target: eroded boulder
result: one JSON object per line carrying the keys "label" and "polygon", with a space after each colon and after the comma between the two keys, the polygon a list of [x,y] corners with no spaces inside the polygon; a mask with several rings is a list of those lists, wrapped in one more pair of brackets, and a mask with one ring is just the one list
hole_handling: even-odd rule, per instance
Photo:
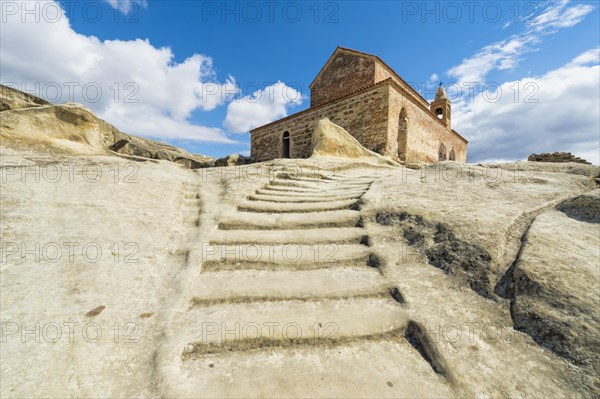
{"label": "eroded boulder", "polygon": [[62,153],[82,155],[93,154],[107,154],[110,146],[117,142],[131,139],[111,125],[96,117],[89,109],[82,105],[73,103],[66,103],[57,106],[49,105],[7,110],[2,112],[2,117],[0,121],[0,135],[3,145],[28,148],[39,148],[57,151]]}
{"label": "eroded boulder", "polygon": [[110,124],[99,118],[89,109],[81,104],[69,103],[54,105],[44,100],[5,86],[0,86],[0,106],[3,110],[0,120],[0,137],[4,146],[18,148],[36,149],[74,155],[111,155],[118,154],[174,162],[191,169],[212,166],[215,159],[206,156],[191,154],[185,150],[149,139],[125,134]]}
{"label": "eroded boulder", "polygon": [[209,167],[214,165],[214,159],[207,156],[192,154],[180,148],[148,139],[135,136],[128,136],[127,140],[117,141],[110,149],[118,153],[139,157],[169,161],[177,163],[189,169],[193,169]]}
{"label": "eroded boulder", "polygon": [[239,154],[232,154],[225,157],[217,159],[214,164],[214,166],[219,167],[233,166],[250,164],[254,162],[254,158],[244,156]]}
{"label": "eroded boulder", "polygon": [[398,165],[395,162],[362,146],[354,137],[343,128],[333,123],[328,118],[324,118],[318,121],[312,136],[312,156],[317,156],[343,158],[367,158],[376,162],[391,165]]}
{"label": "eroded boulder", "polygon": [[0,112],[6,110],[27,108],[50,105],[52,104],[40,98],[4,85],[0,85]]}

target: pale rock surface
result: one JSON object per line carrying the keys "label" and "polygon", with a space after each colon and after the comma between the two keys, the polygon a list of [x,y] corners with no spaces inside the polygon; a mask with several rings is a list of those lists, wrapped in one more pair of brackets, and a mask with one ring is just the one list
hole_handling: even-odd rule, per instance
{"label": "pale rock surface", "polygon": [[[592,252],[592,231],[552,207],[566,199],[594,189],[597,167],[565,164],[561,171],[539,164],[534,172],[524,164],[504,164],[493,168],[473,165],[441,164],[418,170],[377,166],[364,161],[323,158],[316,160],[279,160],[267,163],[189,171],[165,161],[140,162],[105,156],[63,156],[2,149],[3,188],[1,192],[3,259],[0,269],[3,338],[0,373],[2,397],[242,397],[594,397],[598,390],[592,348],[597,321],[592,274],[599,266]],[[529,301],[565,335],[571,351],[591,360],[579,362],[541,343],[532,322],[515,329],[509,303],[493,291],[518,255],[522,236],[538,214],[527,236],[553,238],[541,218],[551,215],[550,229],[566,226],[561,245],[575,251],[567,257],[549,240],[541,255],[581,276],[569,276],[557,269],[547,271],[557,277],[538,279],[554,299],[539,294]],[[486,280],[484,296],[471,289],[469,277],[450,257],[448,271],[431,264],[426,252],[439,246],[479,249],[489,255],[488,269],[478,271]],[[281,331],[281,325],[299,327],[300,336],[293,341]],[[51,172],[75,163],[74,171],[57,180]],[[98,244],[104,256],[93,262],[94,249],[82,250],[89,243]],[[521,256],[517,269],[534,276]],[[547,311],[559,301],[569,312]],[[63,255],[55,260],[52,243],[58,243]],[[38,181],[31,173],[32,164],[41,169]],[[71,260],[66,244],[77,243]],[[74,327],[72,343],[65,322]],[[454,178],[458,166],[463,170],[462,178]],[[265,325],[279,325],[272,335]],[[56,338],[56,325],[63,336]]]}
{"label": "pale rock surface", "polygon": [[[355,146],[344,132],[325,120],[315,131],[315,157],[186,171],[172,162],[136,157],[128,159],[106,155],[100,123],[78,105],[2,111],[13,118],[6,133],[12,148],[1,147],[0,311],[2,326],[0,353],[0,397],[425,397],[485,397],[594,398],[599,392],[597,343],[598,319],[598,224],[578,219],[595,220],[597,166],[579,164],[512,163],[489,166],[446,162],[416,170],[396,165]],[[36,141],[45,143],[46,152],[13,146],[17,136],[32,148]],[[27,137],[17,127],[34,129],[38,134]],[[59,133],[35,122],[53,122]],[[88,155],[65,155],[65,148],[74,151]],[[49,116],[59,108],[62,119]]]}
{"label": "pale rock surface", "polygon": [[556,209],[538,215],[527,231],[521,253],[509,274],[511,280],[508,293],[511,300],[511,315],[517,328],[529,334],[541,345],[574,362],[591,368],[600,376],[600,359],[597,352],[600,346],[600,274],[598,269],[600,260],[600,190],[562,202]]}
{"label": "pale rock surface", "polygon": [[52,153],[59,152],[72,155],[102,155],[121,154],[146,158],[167,160],[192,169],[214,165],[214,159],[206,156],[190,154],[185,150],[151,140],[125,134],[96,116],[85,106],[75,103],[53,105],[39,98],[0,85],[0,105],[3,109],[0,115],[0,138],[4,146],[19,149],[35,149]]}
{"label": "pale rock surface", "polygon": [[225,157],[220,158],[216,160],[214,166],[218,167],[229,166],[235,166],[248,164],[252,163],[252,158],[248,157],[238,154],[232,154]]}
{"label": "pale rock surface", "polygon": [[364,158],[372,160],[385,165],[397,165],[394,161],[375,152],[371,151],[364,147],[350,134],[346,130],[330,121],[327,117],[317,121],[312,137],[312,156],[358,159]]}
{"label": "pale rock surface", "polygon": [[12,109],[28,108],[33,107],[51,105],[49,102],[34,96],[4,85],[0,85],[0,111]]}
{"label": "pale rock surface", "polygon": [[118,141],[127,139],[127,137],[110,125],[99,119],[88,109],[82,105],[71,103],[67,103],[58,106],[48,105],[43,106],[3,111],[0,120],[0,135],[4,146],[13,145],[19,148],[39,148],[47,150],[57,150],[64,153],[76,155],[95,154],[107,154],[109,146]]}

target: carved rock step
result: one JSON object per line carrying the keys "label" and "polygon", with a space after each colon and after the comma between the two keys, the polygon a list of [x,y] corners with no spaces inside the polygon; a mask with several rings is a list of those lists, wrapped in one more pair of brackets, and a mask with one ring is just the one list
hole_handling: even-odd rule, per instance
{"label": "carved rock step", "polygon": [[367,240],[364,228],[329,228],[315,229],[277,230],[273,231],[269,230],[256,231],[246,230],[220,230],[215,232],[210,242],[211,245],[227,245],[244,244],[283,245],[296,244],[300,245],[321,244],[325,245],[330,244],[358,244]]}
{"label": "carved rock step", "polygon": [[219,303],[232,302],[245,302],[288,300],[310,300],[343,298],[367,296],[374,297],[384,297],[390,294],[390,285],[377,270],[365,266],[361,267],[323,269],[303,271],[229,271],[203,274],[192,289],[196,294],[190,304],[194,306],[205,306]]}
{"label": "carved rock step", "polygon": [[326,190],[328,191],[321,190],[299,191],[283,191],[277,188],[274,189],[270,188],[268,189],[262,189],[256,190],[256,194],[261,195],[277,196],[281,196],[285,197],[292,196],[296,198],[303,197],[309,197],[326,199],[341,196],[361,196],[367,191],[363,190],[343,190],[339,191],[335,190]]}
{"label": "carved rock step", "polygon": [[329,196],[324,198],[315,196],[311,197],[303,196],[276,196],[256,194],[248,196],[248,200],[253,201],[275,202],[286,203],[316,203],[338,201],[354,200],[358,200],[362,195],[362,194]]}
{"label": "carved rock step", "polygon": [[321,269],[348,266],[356,266],[365,267],[371,254],[369,248],[363,245],[352,244],[284,245],[277,245],[235,244],[233,245],[206,245],[203,249],[202,262],[202,272],[229,270],[306,270]]}
{"label": "carved rock step", "polygon": [[275,179],[290,180],[306,181],[315,182],[334,182],[340,180],[332,176],[328,176],[314,172],[306,171],[290,171],[289,173],[283,172],[278,172],[274,174]]}
{"label": "carved rock step", "polygon": [[292,213],[315,212],[320,212],[334,210],[354,209],[357,203],[357,200],[346,200],[342,201],[333,201],[325,203],[277,203],[261,201],[242,201],[238,206],[238,211],[268,213]]}
{"label": "carved rock step", "polygon": [[359,189],[366,190],[370,187],[370,183],[364,182],[346,182],[342,181],[333,183],[322,183],[318,182],[312,183],[293,180],[273,180],[268,183],[268,187],[274,187],[278,186],[291,187],[322,190],[333,189]]}
{"label": "carved rock step", "polygon": [[312,228],[337,227],[355,227],[360,223],[361,217],[359,212],[350,210],[338,210],[338,211],[303,213],[287,213],[265,214],[258,214],[254,212],[239,212],[227,217],[224,217],[219,224],[219,228],[223,230],[258,230],[262,229],[281,230],[305,229]]}
{"label": "carved rock step", "polygon": [[[195,358],[209,354],[216,354],[231,351],[244,351],[271,347],[304,346],[319,345],[321,340],[335,341],[356,338],[364,339],[370,336],[383,336],[387,333],[399,332],[400,338],[408,324],[408,312],[389,295],[378,295],[373,297],[364,297],[341,299],[326,299],[314,301],[299,300],[255,303],[223,303],[213,306],[191,307],[178,313],[173,320],[175,324],[186,327],[182,329],[180,342],[189,344],[181,348],[183,358]],[[215,326],[219,332],[207,333],[214,330]],[[295,339],[295,343],[290,340]]]}
{"label": "carved rock step", "polygon": [[[206,356],[181,363],[181,376],[194,376],[171,386],[171,391],[164,392],[165,397],[196,397],[203,394],[212,397],[246,397],[250,391],[256,397],[280,397],[283,391],[287,397],[306,397],[399,398],[449,398],[457,396],[448,383],[433,371],[427,362],[423,361],[419,354],[407,341],[401,338],[386,341],[380,340],[359,340],[329,347],[318,346],[282,349],[275,354],[271,351],[261,351],[245,352],[242,368],[239,353],[221,354],[217,356]],[[373,359],[372,364],[366,365],[357,359]]]}

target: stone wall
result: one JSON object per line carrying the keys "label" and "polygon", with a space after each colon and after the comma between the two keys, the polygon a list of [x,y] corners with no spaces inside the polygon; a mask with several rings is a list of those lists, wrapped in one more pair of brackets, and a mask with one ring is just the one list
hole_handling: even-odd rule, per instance
{"label": "stone wall", "polygon": [[373,58],[357,55],[347,52],[342,51],[334,55],[316,79],[311,85],[311,93],[310,106],[313,107],[323,104],[362,88],[370,86],[375,83],[375,62]]}
{"label": "stone wall", "polygon": [[551,153],[533,154],[528,157],[528,161],[539,162],[555,162],[553,163],[571,162],[588,164],[592,164],[591,163],[579,157],[574,156],[569,152],[555,152]]}
{"label": "stone wall", "polygon": [[416,101],[426,107],[429,107],[429,104],[421,95],[414,91],[414,90],[410,85],[400,78],[381,62],[377,62],[375,65],[375,79],[374,83],[379,83],[379,82],[387,79],[391,79],[398,85],[403,88],[405,93]]}
{"label": "stone wall", "polygon": [[[311,146],[312,132],[317,121],[325,117],[344,128],[364,146],[373,151],[411,163],[437,163],[440,144],[444,144],[446,148],[446,159],[450,158],[450,152],[454,150],[456,162],[466,162],[466,141],[457,134],[450,130],[423,105],[400,86],[394,83],[391,78],[368,88],[357,91],[339,99],[289,116],[251,131],[251,156],[259,161],[282,157],[283,135],[286,131],[290,133],[290,157],[295,158],[304,158],[311,155]],[[408,119],[406,133],[399,136],[400,113],[404,107]]]}
{"label": "stone wall", "polygon": [[317,121],[325,117],[329,118],[332,122],[344,128],[364,146],[369,149],[385,155],[392,155],[386,153],[387,131],[387,116],[388,89],[385,82],[360,91],[332,102],[317,107],[313,107],[258,128],[251,131],[251,155],[258,161],[262,161],[282,157],[283,135],[286,131],[290,133],[290,157],[295,158],[304,158],[311,155],[312,132]]}
{"label": "stone wall", "polygon": [[429,107],[429,103],[421,96],[407,83],[398,76],[386,65],[375,57],[362,54],[354,54],[348,51],[340,51],[334,55],[311,85],[311,107],[317,106],[328,102],[362,88],[378,83],[387,79],[391,79],[404,89],[406,94],[426,107]]}
{"label": "stone wall", "polygon": [[[398,154],[400,160],[412,163],[433,163],[438,161],[438,152],[441,143],[445,144],[447,160],[451,150],[454,149],[456,162],[466,162],[466,151],[467,143],[456,134],[449,130],[426,108],[403,92],[401,88],[393,84],[388,86],[389,93],[388,126],[388,142],[387,153],[392,154]],[[404,107],[408,119],[406,133],[399,136],[400,114]]]}

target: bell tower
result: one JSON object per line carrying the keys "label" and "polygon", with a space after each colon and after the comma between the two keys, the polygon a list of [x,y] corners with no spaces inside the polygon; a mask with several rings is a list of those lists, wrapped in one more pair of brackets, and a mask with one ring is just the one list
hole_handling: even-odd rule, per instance
{"label": "bell tower", "polygon": [[434,101],[430,105],[430,110],[446,125],[448,129],[451,129],[451,103],[448,99],[444,88],[441,81],[438,88],[436,92]]}

